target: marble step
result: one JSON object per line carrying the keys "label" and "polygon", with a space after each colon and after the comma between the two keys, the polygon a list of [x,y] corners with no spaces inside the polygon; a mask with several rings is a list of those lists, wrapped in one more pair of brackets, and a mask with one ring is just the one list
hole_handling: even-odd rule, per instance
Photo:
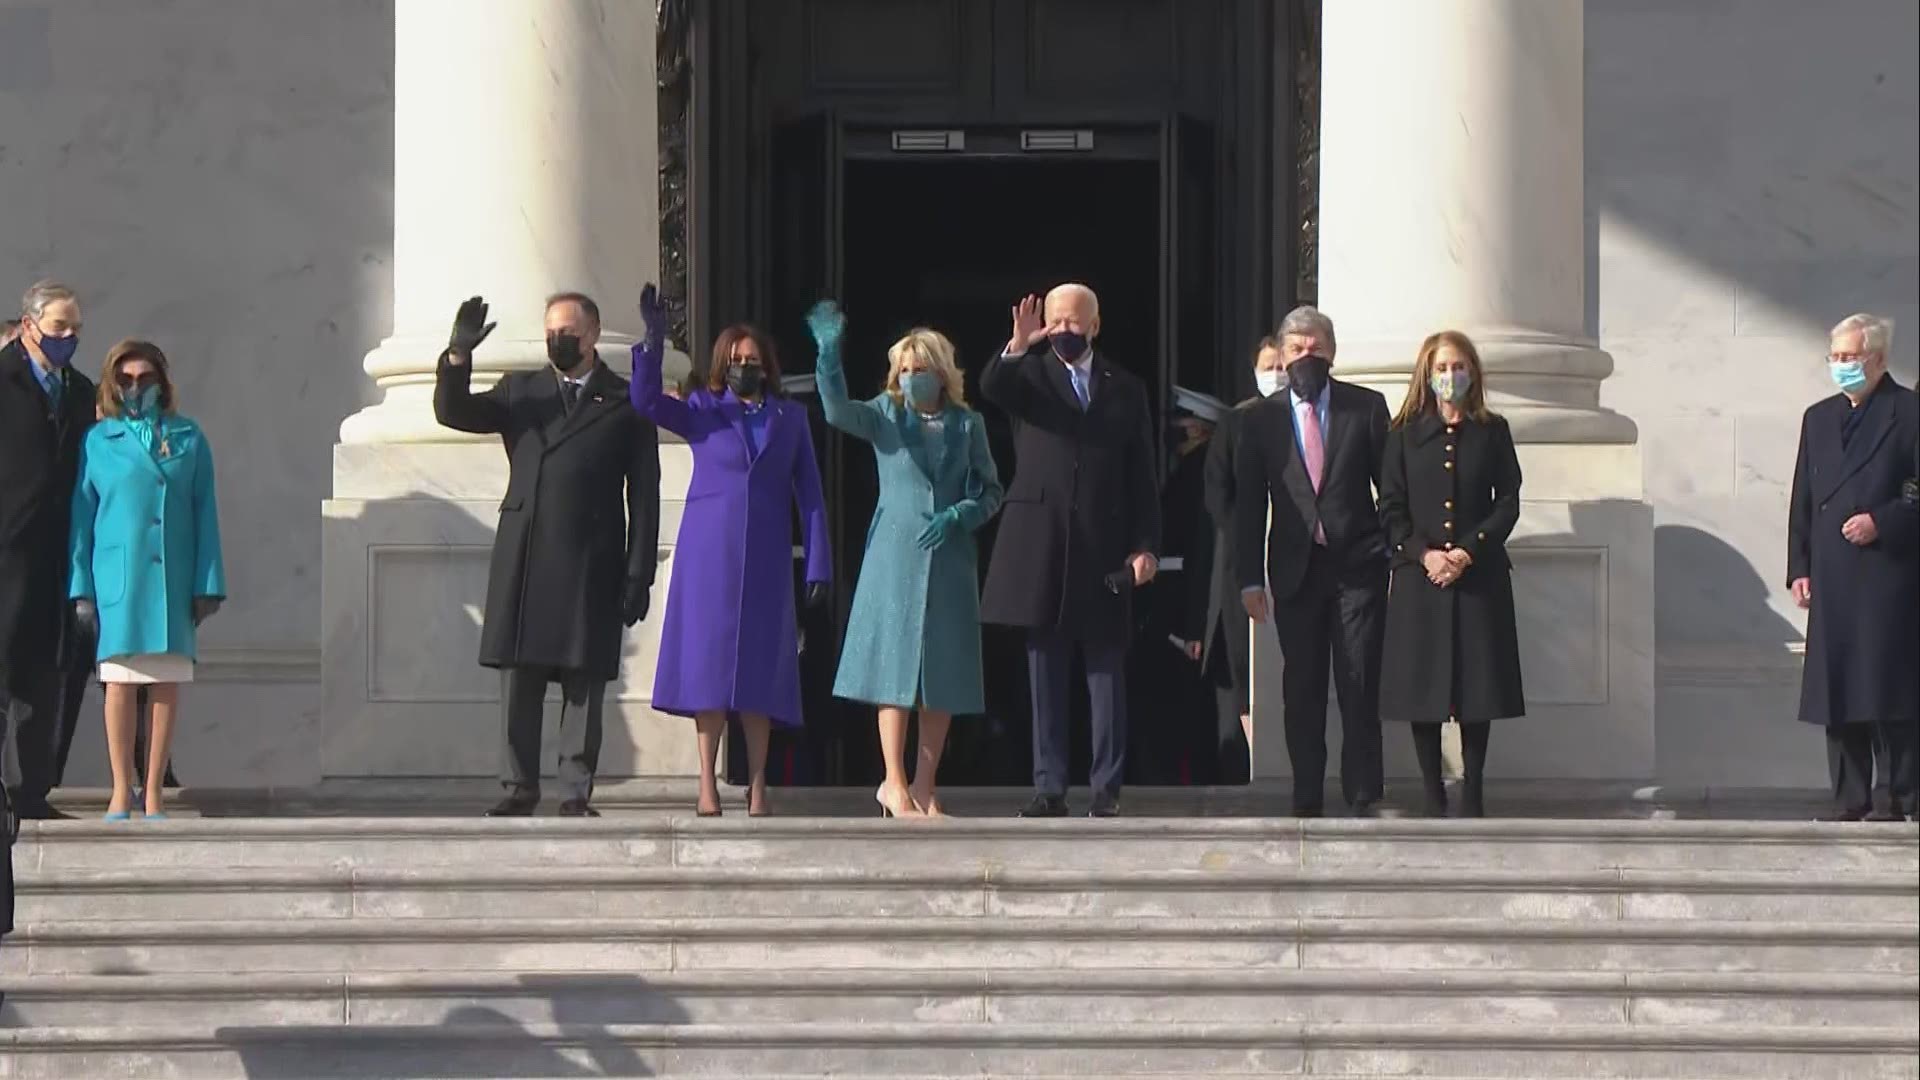
{"label": "marble step", "polygon": [[1478,821],[1205,818],[903,821],[783,818],[636,817],[603,819],[211,818],[125,823],[90,821],[27,823],[16,849],[16,868],[26,871],[196,866],[221,868],[505,866],[796,867],[872,866],[900,870],[1040,870],[1348,868],[1381,871],[1396,868],[1574,870],[1685,870],[1796,874],[1843,881],[1848,874],[1920,874],[1920,827],[1910,823],[1875,826],[1790,822],[1482,820]]}
{"label": "marble step", "polygon": [[1183,1023],[1187,1024],[1392,1023],[1416,1017],[1422,1024],[1866,1026],[1913,1030],[1920,1025],[1920,977],[1911,974],[1529,971],[1216,970],[1212,971],[1110,970],[1097,972],[929,969],[783,972],[772,981],[737,972],[564,973],[200,974],[154,976],[31,975],[9,978],[0,1027],[58,1027],[204,1025],[434,1025],[467,1011],[521,1024],[938,1023]]}
{"label": "marble step", "polygon": [[1453,1077],[1477,1080],[1568,1080],[1600,1076],[1662,1080],[1915,1080],[1920,1039],[1913,1031],[1887,1028],[1671,1027],[1358,1024],[1171,1025],[1086,1023],[1063,1024],[637,1025],[519,1024],[477,1010],[434,1025],[363,1028],[329,1027],[170,1026],[162,1028],[43,1028],[0,1031],[0,1077],[19,1078],[142,1076],[284,1078],[618,1075],[730,1077],[945,1077],[972,1075],[1027,1077],[1219,1076],[1238,1077]]}
{"label": "marble step", "polygon": [[1228,870],[1025,870],[683,867],[333,867],[303,869],[148,867],[126,870],[29,870],[19,874],[16,917],[20,922],[309,918],[691,917],[706,914],[778,917],[1002,916],[1007,917],[1415,917],[1437,913],[1472,918],[1744,920],[1920,923],[1920,884],[1912,875],[1860,872],[1833,879],[1822,875],[1681,870],[1578,870],[1291,868]]}
{"label": "marble step", "polygon": [[22,924],[0,952],[0,974],[152,974],[198,972],[611,971],[802,971],[827,969],[1066,968],[1434,970],[1864,972],[1920,972],[1920,929],[1911,923],[1848,924],[1774,921],[1385,918],[890,918],[886,919],[697,917],[681,919],[448,919],[384,918],[137,922],[64,920]]}

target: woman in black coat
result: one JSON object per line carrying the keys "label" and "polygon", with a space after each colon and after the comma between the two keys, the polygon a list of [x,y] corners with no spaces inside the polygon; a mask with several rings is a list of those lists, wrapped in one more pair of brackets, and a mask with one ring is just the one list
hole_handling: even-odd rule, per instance
{"label": "woman in black coat", "polygon": [[1521,473],[1509,425],[1486,408],[1483,369],[1474,344],[1462,333],[1446,331],[1429,336],[1421,347],[1404,404],[1394,420],[1385,446],[1379,503],[1391,547],[1392,569],[1381,680],[1380,716],[1411,723],[1430,816],[1446,816],[1447,802],[1441,771],[1441,723],[1450,719],[1460,724],[1465,770],[1462,817],[1484,816],[1482,788],[1490,720],[1525,715],[1510,567],[1505,544],[1519,517]]}

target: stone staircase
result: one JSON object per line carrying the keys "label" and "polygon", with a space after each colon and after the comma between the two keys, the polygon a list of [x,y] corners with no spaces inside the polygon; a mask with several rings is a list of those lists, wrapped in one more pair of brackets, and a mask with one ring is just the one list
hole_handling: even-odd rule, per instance
{"label": "stone staircase", "polygon": [[0,1077],[102,1077],[1133,1076],[1914,1080],[1920,1073],[1920,835],[1914,827],[1716,821],[1118,819],[1113,821],[714,819],[645,815],[588,821],[389,818],[185,818],[163,823],[29,825],[16,850],[21,930],[0,947]]}

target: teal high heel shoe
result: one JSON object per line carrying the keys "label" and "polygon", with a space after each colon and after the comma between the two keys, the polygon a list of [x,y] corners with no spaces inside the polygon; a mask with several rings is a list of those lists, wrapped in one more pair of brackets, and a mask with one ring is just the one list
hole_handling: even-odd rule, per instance
{"label": "teal high heel shoe", "polygon": [[131,816],[129,811],[121,810],[123,811],[109,811],[104,814],[103,820],[109,822],[124,822],[129,821]]}

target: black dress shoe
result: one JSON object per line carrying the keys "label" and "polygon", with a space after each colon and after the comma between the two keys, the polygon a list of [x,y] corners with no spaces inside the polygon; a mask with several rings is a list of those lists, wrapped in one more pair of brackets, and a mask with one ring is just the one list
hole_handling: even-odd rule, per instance
{"label": "black dress shoe", "polygon": [[1089,818],[1115,818],[1120,816],[1119,800],[1117,796],[1095,796],[1088,814]]}
{"label": "black dress shoe", "polygon": [[591,807],[585,799],[571,799],[563,802],[559,808],[559,815],[563,817],[587,817],[596,818],[600,816],[599,812]]}
{"label": "black dress shoe", "polygon": [[1372,802],[1362,802],[1351,806],[1349,813],[1349,817],[1362,819],[1379,817],[1379,811]]}
{"label": "black dress shoe", "polygon": [[1449,817],[1449,800],[1444,787],[1436,789],[1428,789],[1424,795],[1422,815],[1427,818],[1439,818],[1443,819]]}
{"label": "black dress shoe", "polygon": [[1862,820],[1877,823],[1904,822],[1907,815],[1891,809],[1877,809],[1868,813]]}
{"label": "black dress shoe", "polygon": [[1027,805],[1018,811],[1016,816],[1023,818],[1048,818],[1067,817],[1068,809],[1064,796],[1036,794]]}
{"label": "black dress shoe", "polygon": [[539,796],[516,792],[507,796],[484,814],[489,817],[529,817],[533,815],[539,801]]}
{"label": "black dress shoe", "polygon": [[1826,814],[1816,820],[1823,822],[1857,822],[1865,820],[1868,815],[1868,811],[1857,809],[1849,809]]}
{"label": "black dress shoe", "polygon": [[1289,816],[1296,818],[1305,819],[1311,818],[1315,819],[1323,817],[1323,809],[1319,807],[1309,807],[1296,805],[1291,810]]}
{"label": "black dress shoe", "polygon": [[73,816],[53,807],[45,801],[40,801],[35,803],[20,805],[16,811],[16,816],[22,820],[74,820]]}

